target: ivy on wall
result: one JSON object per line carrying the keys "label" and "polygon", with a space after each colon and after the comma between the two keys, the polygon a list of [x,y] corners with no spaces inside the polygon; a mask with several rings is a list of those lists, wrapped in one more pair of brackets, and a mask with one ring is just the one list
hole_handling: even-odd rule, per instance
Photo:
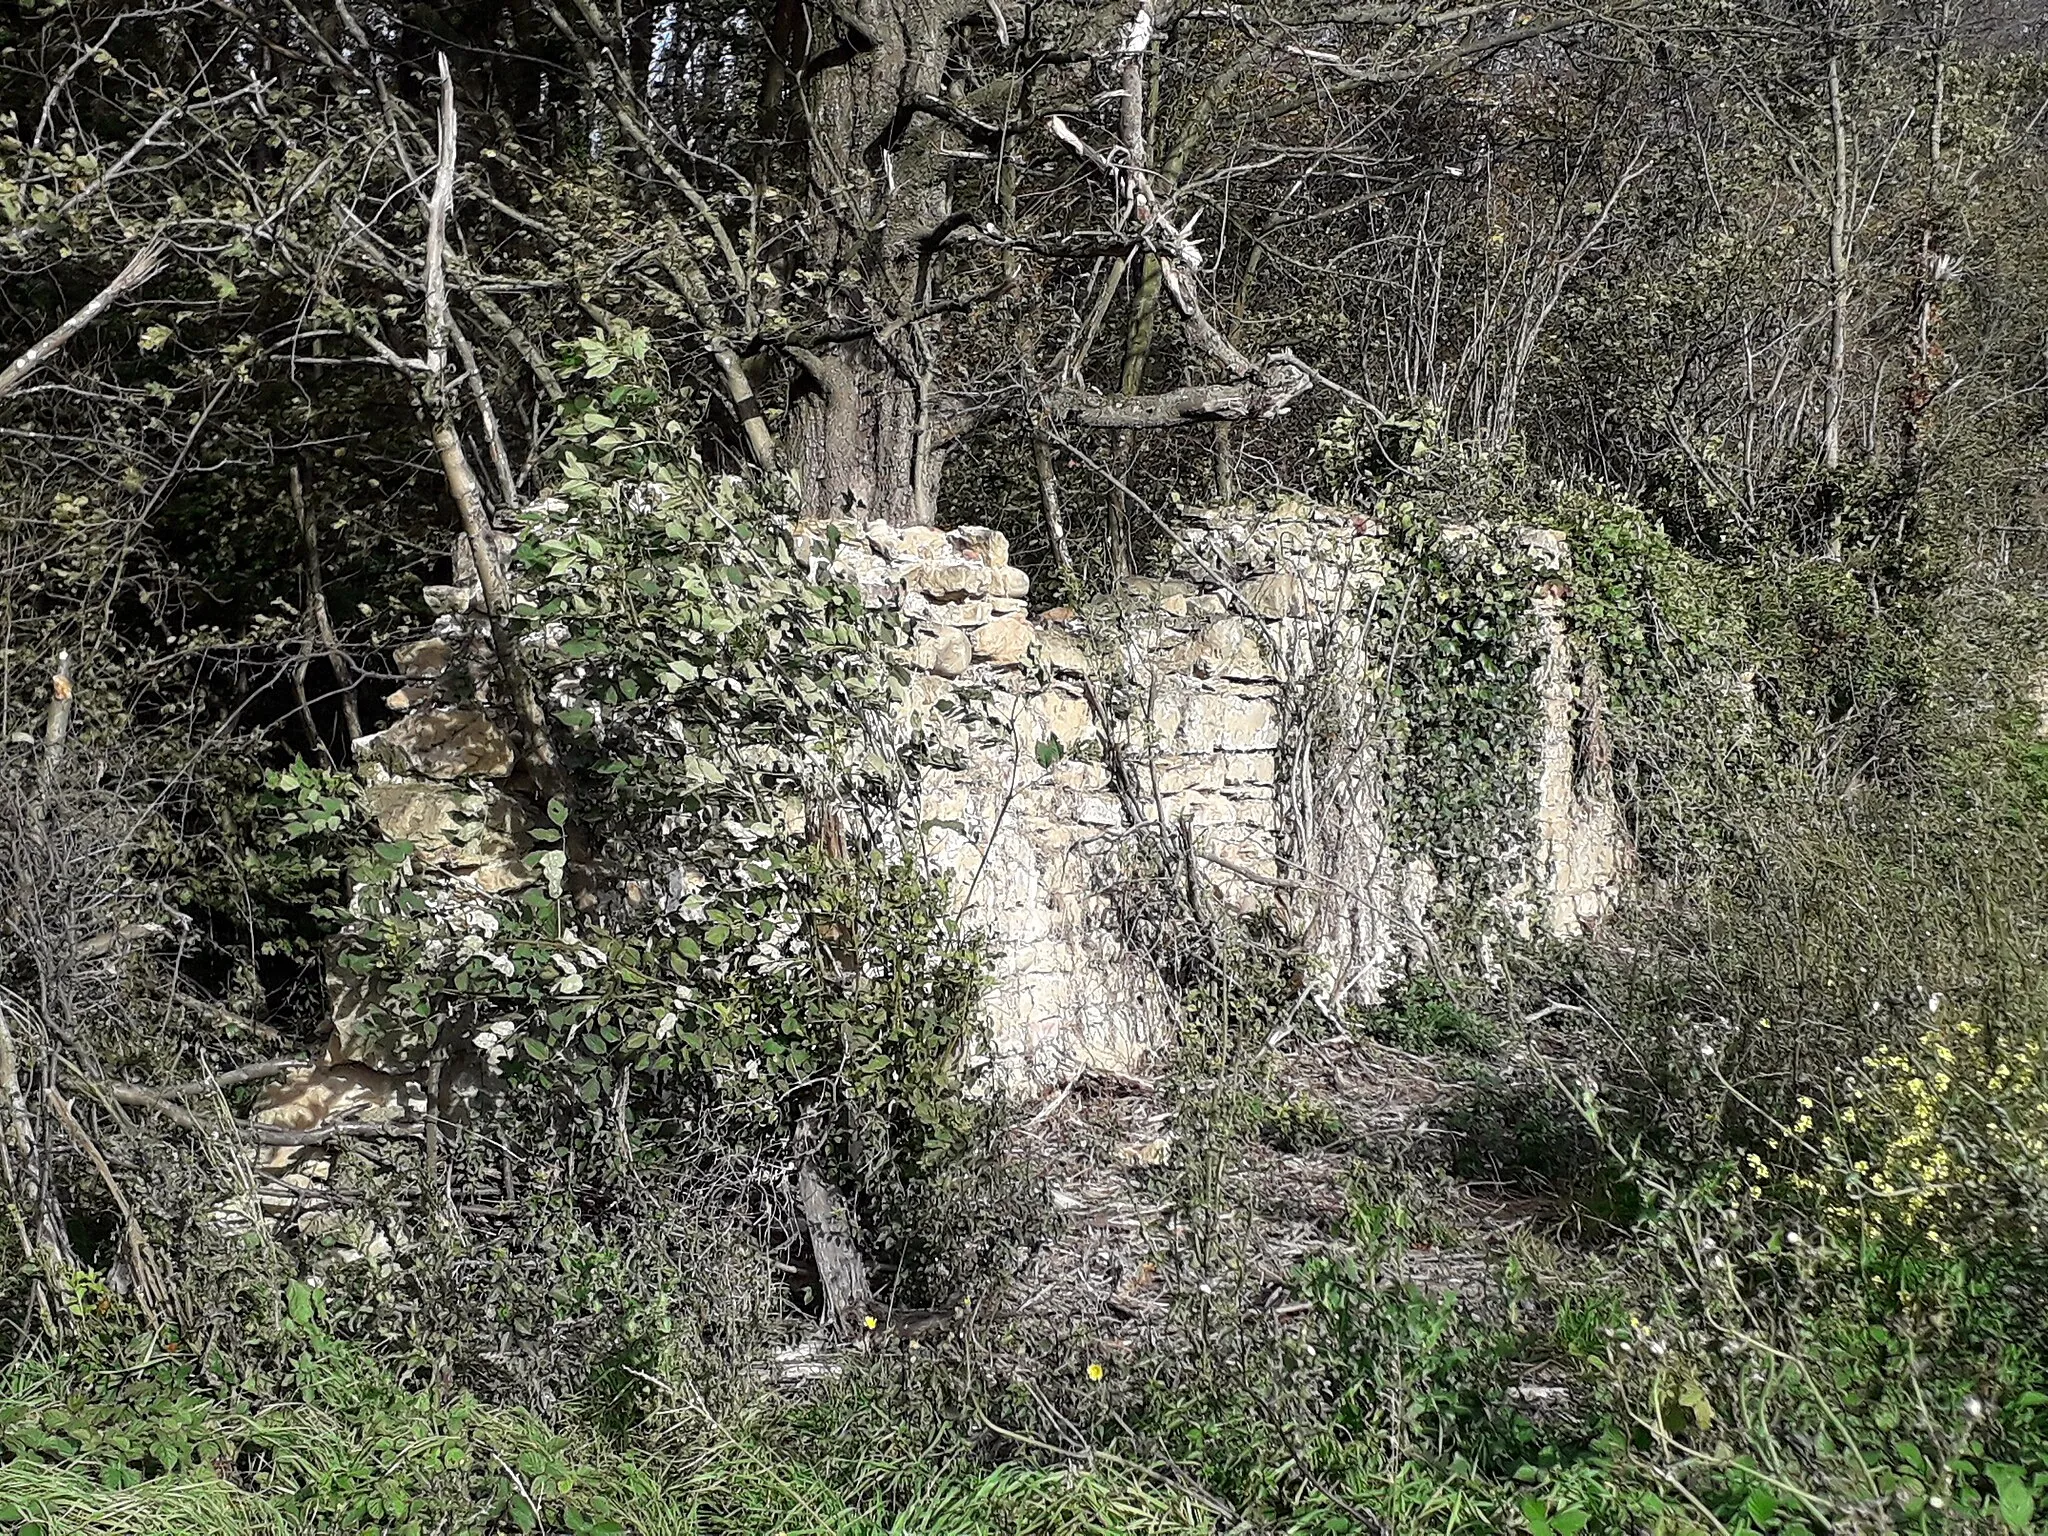
{"label": "ivy on wall", "polygon": [[940,1164],[970,1122],[959,1077],[985,971],[981,950],[899,836],[924,749],[902,723],[893,616],[872,613],[832,565],[830,531],[799,527],[784,501],[701,469],[638,335],[585,338],[564,368],[575,394],[562,409],[560,494],[525,511],[518,526],[516,626],[551,710],[568,786],[526,819],[528,887],[490,899],[448,880],[404,842],[372,844],[335,809],[332,787],[308,777],[294,814],[302,834],[353,837],[354,888],[339,968],[362,977],[390,1036],[431,1053],[475,1049],[507,1075],[542,1084],[637,1136],[697,1123],[708,1112],[768,1139],[798,1137],[861,1187],[874,1189]]}

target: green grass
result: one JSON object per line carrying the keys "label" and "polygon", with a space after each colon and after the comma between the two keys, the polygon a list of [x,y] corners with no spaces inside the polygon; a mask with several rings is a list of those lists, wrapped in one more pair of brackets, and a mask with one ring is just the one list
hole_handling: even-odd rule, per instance
{"label": "green grass", "polygon": [[127,1381],[87,1380],[52,1367],[18,1367],[0,1383],[0,1527],[27,1536],[303,1536],[366,1532],[395,1536],[547,1530],[589,1536],[934,1536],[1201,1533],[1216,1525],[1199,1495],[1159,1484],[1135,1469],[1095,1470],[1083,1465],[990,1464],[959,1443],[904,1457],[883,1446],[864,1453],[826,1435],[807,1453],[790,1443],[795,1419],[687,1434],[667,1425],[629,1449],[553,1429],[531,1412],[399,1388],[366,1357],[335,1347],[301,1360],[302,1399],[247,1406],[191,1385],[184,1367],[155,1367]]}
{"label": "green grass", "polygon": [[[0,1375],[0,1529],[32,1536],[481,1536],[538,1530],[576,1536],[1199,1536],[1644,1532],[1662,1536],[1821,1536],[1824,1532],[2025,1533],[2048,1506],[2048,1399],[2035,1275],[1959,1265],[1946,1270],[1794,1244],[1702,1191],[1657,1190],[1630,1231],[1586,1250],[1522,1241],[1481,1301],[1404,1279],[1406,1257],[1454,1241],[1425,1186],[1385,1174],[1364,1181],[1348,1232],[1297,1269],[1284,1322],[1249,1288],[1182,1286],[1150,1344],[1094,1377],[1072,1339],[998,1335],[851,1356],[843,1376],[800,1401],[762,1393],[719,1418],[671,1398],[624,1433],[406,1383],[367,1348],[334,1340],[299,1296],[286,1368],[234,1382],[132,1336],[57,1364],[19,1363]],[[1529,1383],[1553,1384],[1550,1407],[1531,1407]]]}

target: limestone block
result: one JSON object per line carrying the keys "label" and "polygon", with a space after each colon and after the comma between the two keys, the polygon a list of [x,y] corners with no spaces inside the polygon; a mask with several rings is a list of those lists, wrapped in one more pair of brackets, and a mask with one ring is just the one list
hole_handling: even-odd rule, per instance
{"label": "limestone block", "polygon": [[907,527],[895,530],[895,553],[897,558],[921,561],[937,561],[950,557],[953,547],[945,533],[929,527]]}
{"label": "limestone block", "polygon": [[1536,527],[1523,527],[1516,531],[1517,540],[1524,551],[1546,569],[1555,570],[1568,568],[1572,562],[1568,537],[1563,531]]}
{"label": "limestone block", "polygon": [[387,695],[384,702],[388,708],[401,713],[433,703],[439,698],[439,687],[431,681],[411,683]]}
{"label": "limestone block", "polygon": [[438,635],[432,635],[394,647],[394,660],[401,674],[409,678],[433,678],[443,674],[454,657],[454,648],[450,638]]}
{"label": "limestone block", "polygon": [[1056,673],[1070,675],[1085,675],[1092,670],[1086,654],[1070,635],[1056,628],[1045,627],[1037,629],[1034,642],[1034,655]]}
{"label": "limestone block", "polygon": [[1261,839],[1278,824],[1278,811],[1271,792],[1255,789],[1242,791],[1227,791],[1218,803],[1218,807],[1227,806],[1228,811],[1217,809],[1217,825],[1227,837],[1233,832]]}
{"label": "limestone block", "polygon": [[431,862],[452,864],[483,863],[523,853],[528,848],[526,816],[517,802],[502,794],[472,792],[448,783],[402,779],[385,779],[365,785],[362,794],[365,811],[388,840],[412,842],[418,854]]}
{"label": "limestone block", "polygon": [[1224,754],[1188,756],[1162,756],[1153,759],[1150,765],[1153,784],[1161,795],[1172,796],[1192,790],[1219,791],[1225,785]]}
{"label": "limestone block", "polygon": [[1188,699],[1179,734],[1184,752],[1230,751],[1270,751],[1279,745],[1279,726],[1277,710],[1271,699],[1254,696],[1202,693]]}
{"label": "limestone block", "polygon": [[1023,599],[1003,596],[991,596],[986,600],[992,617],[1024,614],[1027,610],[1027,604]]}
{"label": "limestone block", "polygon": [[935,600],[918,591],[906,590],[901,595],[901,611],[906,619],[965,628],[973,628],[988,623],[994,616],[987,598],[962,598],[951,600]]}
{"label": "limestone block", "polygon": [[1048,735],[1055,736],[1069,749],[1093,734],[1094,724],[1088,703],[1082,696],[1064,689],[1052,688],[1031,700],[1019,723],[1032,745]]}
{"label": "limestone block", "polygon": [[922,715],[931,712],[941,699],[950,698],[954,692],[946,680],[933,676],[920,674],[909,678],[908,689],[909,703],[913,713]]}
{"label": "limestone block", "polygon": [[975,660],[1004,666],[1020,664],[1030,652],[1034,636],[1033,627],[1027,619],[1013,615],[993,619],[976,630],[973,642]]}
{"label": "limestone block", "polygon": [[1008,542],[1006,536],[996,530],[976,525],[964,525],[951,531],[947,537],[953,550],[962,558],[993,567],[1006,566],[1008,561]]}
{"label": "limestone block", "polygon": [[989,570],[992,595],[1008,598],[1024,598],[1029,594],[1030,580],[1028,574],[1014,566],[1002,565]]}
{"label": "limestone block", "polygon": [[[1059,761],[1050,772],[1050,782],[1056,788],[1092,792],[1108,787],[1109,779],[1107,768],[1101,763],[1069,756]],[[1038,829],[1037,835],[1044,835],[1055,829]]]}
{"label": "limestone block", "polygon": [[481,889],[492,894],[504,894],[525,889],[539,883],[541,876],[534,870],[528,867],[522,858],[508,858],[493,861],[483,865],[471,872],[470,876]]}
{"label": "limestone block", "polygon": [[359,740],[354,746],[359,759],[380,763],[395,772],[445,780],[472,776],[503,777],[512,773],[516,758],[510,738],[483,714],[469,709],[430,709],[406,715],[385,731]]}
{"label": "limestone block", "polygon": [[960,822],[969,810],[969,794],[966,786],[951,775],[929,775],[920,798],[920,809],[925,822]]}
{"label": "limestone block", "polygon": [[427,1031],[431,1026],[404,1013],[386,1010],[384,989],[374,978],[330,968],[325,979],[332,1027],[321,1057],[321,1067],[355,1062],[382,1072],[403,1072],[424,1055],[431,1043]]}
{"label": "limestone block", "polygon": [[951,625],[937,624],[919,635],[911,650],[911,665],[946,679],[958,678],[972,663],[974,658],[973,644],[962,629]]}
{"label": "limestone block", "polygon": [[1306,616],[1310,610],[1309,594],[1300,577],[1290,571],[1283,570],[1255,578],[1243,587],[1245,600],[1254,612],[1267,619]]}
{"label": "limestone block", "polygon": [[1220,833],[1227,833],[1241,826],[1238,804],[1203,786],[1172,793],[1161,787],[1160,806],[1169,821],[1187,820],[1213,839]]}
{"label": "limestone block", "polygon": [[[1078,841],[1098,835],[1093,829],[1065,821],[1042,823],[1031,829],[1030,838],[1033,847],[1048,859],[1056,859],[1066,854]],[[1065,914],[1070,903],[1070,898],[1060,897],[1061,911]]]}
{"label": "limestone block", "polygon": [[990,571],[984,566],[950,562],[926,562],[910,569],[903,578],[906,586],[939,601],[986,596],[991,588]]}
{"label": "limestone block", "polygon": [[[467,536],[455,541],[453,549],[454,582],[459,585],[472,586],[477,583],[477,573],[473,550]],[[518,536],[505,532],[492,532],[488,538],[495,549],[499,571],[507,570],[510,558],[518,546]]]}
{"label": "limestone block", "polygon": [[1078,802],[1075,809],[1075,819],[1085,825],[1099,827],[1109,827],[1121,825],[1123,819],[1121,806],[1116,799],[1106,796],[1088,796]]}
{"label": "limestone block", "polygon": [[475,589],[465,585],[426,585],[421,592],[428,610],[437,615],[459,615],[469,612],[473,606],[482,607]]}
{"label": "limestone block", "polygon": [[896,574],[888,560],[872,552],[862,544],[848,543],[841,546],[835,564],[842,576],[864,586],[891,587],[896,584]]}
{"label": "limestone block", "polygon": [[1171,578],[1166,579],[1134,576],[1124,578],[1119,584],[1119,590],[1125,595],[1142,603],[1157,605],[1166,598],[1177,597],[1184,599],[1193,595],[1195,590],[1192,584],[1183,580]]}
{"label": "limestone block", "polygon": [[250,1117],[257,1124],[296,1130],[309,1129],[342,1118],[378,1125],[423,1118],[427,1107],[423,1085],[408,1075],[378,1070],[353,1061],[342,1060],[300,1068],[262,1089]]}
{"label": "limestone block", "polygon": [[1242,617],[1233,616],[1220,619],[1208,625],[1195,640],[1188,642],[1175,657],[1175,661],[1201,677],[1263,682],[1271,680],[1273,675],[1261,626]]}
{"label": "limestone block", "polygon": [[[1159,678],[1147,697],[1147,719],[1153,739],[1162,745],[1169,745],[1181,740],[1183,725],[1191,706],[1193,690],[1187,681],[1177,676],[1169,675]],[[1214,741],[1204,744],[1188,744],[1184,750],[1195,751],[1213,750]]]}
{"label": "limestone block", "polygon": [[1276,756],[1270,750],[1226,753],[1221,759],[1225,783],[1233,787],[1266,787],[1276,783]]}

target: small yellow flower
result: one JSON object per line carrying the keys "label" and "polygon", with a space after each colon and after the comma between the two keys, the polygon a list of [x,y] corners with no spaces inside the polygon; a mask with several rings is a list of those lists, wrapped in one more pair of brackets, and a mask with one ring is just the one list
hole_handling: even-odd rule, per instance
{"label": "small yellow flower", "polygon": [[871,1332],[878,1327],[878,1321],[876,1317],[872,1315],[864,1316],[863,1323],[863,1327]]}
{"label": "small yellow flower", "polygon": [[1093,1382],[1100,1382],[1104,1377],[1105,1373],[1103,1365],[1099,1362],[1090,1362],[1087,1368],[1088,1379]]}

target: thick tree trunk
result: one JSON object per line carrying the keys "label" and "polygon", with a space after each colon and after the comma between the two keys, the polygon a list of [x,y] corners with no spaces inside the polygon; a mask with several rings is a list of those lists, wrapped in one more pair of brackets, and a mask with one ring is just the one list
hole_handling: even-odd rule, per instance
{"label": "thick tree trunk", "polygon": [[941,452],[935,434],[934,345],[925,311],[945,280],[945,254],[933,238],[950,214],[951,172],[944,154],[950,28],[962,0],[853,0],[850,5],[812,10],[803,123],[806,152],[808,265],[839,275],[827,302],[829,341],[791,353],[803,371],[785,432],[784,454],[799,478],[806,513],[929,525],[935,518]]}
{"label": "thick tree trunk", "polygon": [[793,402],[786,440],[787,457],[798,477],[804,514],[814,517],[850,517],[863,523],[879,519],[899,526],[932,524],[945,450],[939,445],[928,382],[911,371],[914,365],[871,342],[857,342],[828,355],[803,353],[804,385]]}

